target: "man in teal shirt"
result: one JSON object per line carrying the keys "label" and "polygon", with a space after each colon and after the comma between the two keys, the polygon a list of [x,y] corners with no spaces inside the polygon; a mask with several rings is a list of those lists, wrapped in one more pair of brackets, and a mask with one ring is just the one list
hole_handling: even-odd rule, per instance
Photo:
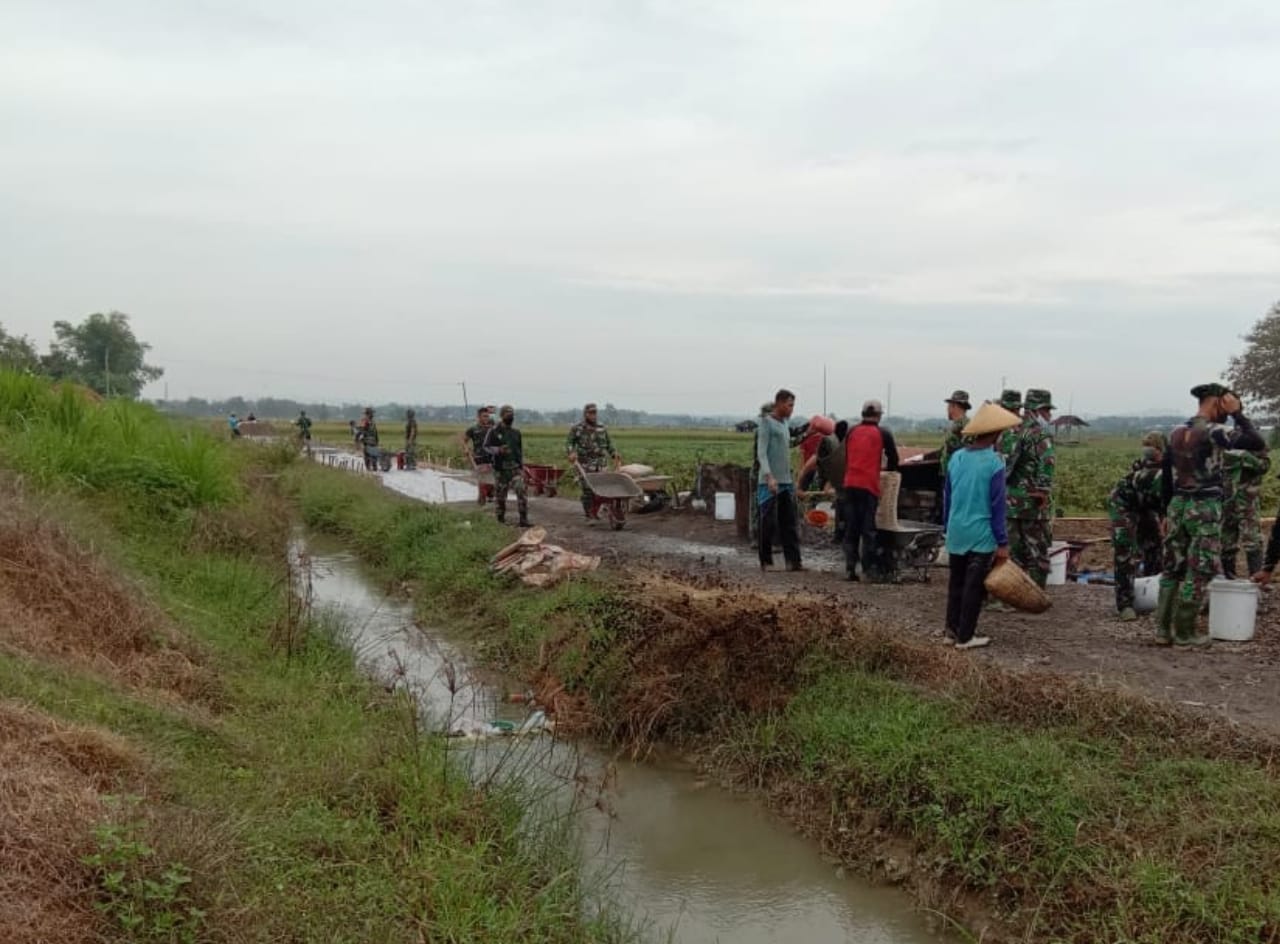
{"label": "man in teal shirt", "polygon": [[757,501],[759,509],[759,557],[761,569],[766,571],[773,566],[773,545],[775,534],[782,546],[787,569],[791,571],[802,570],[799,543],[794,481],[791,473],[790,452],[794,434],[802,430],[793,428],[790,422],[795,403],[795,394],[782,388],[776,393],[772,411],[762,416],[757,434],[757,461],[759,465],[759,482],[757,486]]}

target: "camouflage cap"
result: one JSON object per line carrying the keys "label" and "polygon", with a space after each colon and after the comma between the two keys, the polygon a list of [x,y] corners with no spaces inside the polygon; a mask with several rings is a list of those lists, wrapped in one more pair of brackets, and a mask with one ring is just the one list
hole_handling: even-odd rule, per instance
{"label": "camouflage cap", "polygon": [[1203,400],[1212,397],[1221,397],[1231,392],[1227,386],[1217,382],[1197,385],[1190,390],[1190,394],[1198,400]]}
{"label": "camouflage cap", "polygon": [[499,412],[500,415],[514,414],[514,409],[512,405],[508,404],[501,405]]}
{"label": "camouflage cap", "polygon": [[1143,437],[1141,443],[1142,447],[1157,449],[1163,452],[1167,450],[1168,446],[1168,439],[1165,433],[1160,430],[1149,430]]}
{"label": "camouflage cap", "polygon": [[597,409],[597,404],[593,402],[589,402],[584,405],[583,411],[584,413],[598,410]]}
{"label": "camouflage cap", "polygon": [[1038,388],[1031,388],[1026,391],[1024,403],[1024,409],[1029,410],[1055,409],[1050,391]]}
{"label": "camouflage cap", "polygon": [[971,402],[968,392],[963,390],[958,389],[953,392],[951,396],[944,401],[946,403],[954,403],[967,410],[971,408]]}
{"label": "camouflage cap", "polygon": [[1004,389],[997,403],[1006,410],[1015,411],[1021,410],[1022,406],[1022,398],[1021,391],[1012,389]]}

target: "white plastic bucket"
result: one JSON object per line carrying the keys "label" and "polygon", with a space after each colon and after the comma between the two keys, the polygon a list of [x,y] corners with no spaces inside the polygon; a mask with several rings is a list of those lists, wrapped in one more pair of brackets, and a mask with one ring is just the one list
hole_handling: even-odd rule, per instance
{"label": "white plastic bucket", "polygon": [[731,492],[715,492],[714,514],[715,520],[722,521],[730,521],[735,519],[735,495]]}
{"label": "white plastic bucket", "polygon": [[1134,608],[1136,612],[1141,613],[1154,612],[1158,604],[1160,575],[1152,575],[1138,578],[1134,581]]}
{"label": "white plastic bucket", "polygon": [[1053,542],[1049,547],[1050,565],[1050,571],[1047,577],[1046,584],[1055,586],[1065,585],[1066,581],[1069,546],[1067,542]]}
{"label": "white plastic bucket", "polygon": [[1210,635],[1215,639],[1227,641],[1248,641],[1254,636],[1258,594],[1258,587],[1248,580],[1229,580],[1218,578],[1209,583],[1209,596],[1210,602],[1209,625]]}

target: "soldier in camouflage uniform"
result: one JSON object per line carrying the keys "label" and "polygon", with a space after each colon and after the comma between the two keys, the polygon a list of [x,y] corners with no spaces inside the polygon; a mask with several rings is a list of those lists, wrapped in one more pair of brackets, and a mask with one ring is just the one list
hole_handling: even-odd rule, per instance
{"label": "soldier in camouflage uniform", "polygon": [[357,429],[356,437],[362,448],[365,467],[367,471],[377,471],[380,454],[378,429],[374,420],[374,410],[370,407],[366,407],[361,421]]}
{"label": "soldier in camouflage uniform", "polygon": [[[603,471],[611,458],[616,468],[621,463],[620,456],[612,443],[606,428],[598,422],[598,411],[595,403],[587,403],[584,408],[582,421],[571,428],[566,441],[566,451],[569,462],[581,467],[582,472],[591,473]],[[582,507],[587,518],[591,519],[594,494],[579,474],[582,493]]]}
{"label": "soldier in camouflage uniform", "polygon": [[[1221,456],[1226,449],[1260,450],[1266,445],[1243,413],[1239,398],[1219,383],[1198,385],[1190,391],[1199,401],[1198,414],[1173,430],[1164,459],[1162,473],[1163,494],[1168,500],[1168,523],[1157,613],[1156,641],[1161,644],[1208,645],[1211,641],[1209,634],[1198,634],[1196,622],[1207,585],[1220,572],[1223,477]],[[1229,416],[1234,420],[1234,428],[1223,425]]]}
{"label": "soldier in camouflage uniform", "polygon": [[1050,392],[1045,389],[1027,389],[1024,405],[1024,420],[1018,428],[1019,435],[1007,464],[1008,527],[1011,558],[1029,574],[1040,587],[1045,587],[1050,569],[1049,549],[1052,539],[1052,509],[1051,496],[1055,467],[1054,445],[1048,420],[1054,408]]}
{"label": "soldier in camouflage uniform", "polygon": [[[1004,459],[1007,472],[1009,464],[1021,435],[1021,428],[1015,428],[1004,431],[997,442],[997,451]],[[1000,406],[1016,415],[1020,415],[1023,409],[1021,391],[1007,389],[1002,392],[998,402]]]}
{"label": "soldier in camouflage uniform", "polygon": [[945,402],[949,427],[939,454],[939,479],[935,519],[938,523],[942,523],[943,502],[942,497],[948,461],[951,455],[963,448],[965,443],[962,431],[968,420],[967,412],[971,409],[970,397],[966,391],[956,390]]}
{"label": "soldier in camouflage uniform", "polygon": [[415,412],[412,408],[406,411],[405,433],[404,470],[416,470],[416,450],[418,435],[418,425]]}
{"label": "soldier in camouflage uniform", "polygon": [[522,435],[514,425],[514,408],[504,404],[499,411],[500,422],[490,427],[486,435],[484,450],[493,466],[496,490],[496,518],[499,523],[505,522],[508,492],[514,489],[516,496],[520,527],[529,527],[527,490],[524,472]]}
{"label": "soldier in camouflage uniform", "polygon": [[1249,575],[1255,574],[1260,569],[1263,557],[1260,498],[1263,479],[1271,467],[1266,449],[1257,451],[1233,450],[1223,452],[1223,475],[1222,567],[1224,576],[1235,580],[1238,551],[1243,545]]}
{"label": "soldier in camouflage uniform", "polygon": [[1161,431],[1147,432],[1142,441],[1142,458],[1134,462],[1130,471],[1111,491],[1107,503],[1114,557],[1116,608],[1121,621],[1132,621],[1138,617],[1134,607],[1134,583],[1137,563],[1141,563],[1143,576],[1158,574],[1161,568],[1162,542],[1160,526],[1164,513],[1162,478],[1163,457],[1167,447],[1167,439]]}
{"label": "soldier in camouflage uniform", "polygon": [[[485,440],[492,425],[492,415],[494,411],[492,406],[481,406],[476,413],[476,422],[467,428],[463,435],[463,445],[474,468],[480,471],[479,467],[490,468],[492,458],[484,451]],[[494,486],[486,482],[478,482],[477,503],[483,506],[487,500],[493,497]]]}

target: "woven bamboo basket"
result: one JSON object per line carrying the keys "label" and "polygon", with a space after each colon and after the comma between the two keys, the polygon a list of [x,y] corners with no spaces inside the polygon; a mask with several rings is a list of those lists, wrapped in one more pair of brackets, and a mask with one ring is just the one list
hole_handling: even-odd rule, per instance
{"label": "woven bamboo basket", "polygon": [[901,474],[897,472],[882,471],[880,475],[880,497],[877,509],[875,525],[878,530],[894,531],[898,530],[898,501],[901,483]]}
{"label": "woven bamboo basket", "polygon": [[1035,614],[1042,613],[1049,609],[1051,602],[1049,597],[1024,570],[1010,559],[992,568],[985,579],[984,586],[992,596],[1018,610]]}

